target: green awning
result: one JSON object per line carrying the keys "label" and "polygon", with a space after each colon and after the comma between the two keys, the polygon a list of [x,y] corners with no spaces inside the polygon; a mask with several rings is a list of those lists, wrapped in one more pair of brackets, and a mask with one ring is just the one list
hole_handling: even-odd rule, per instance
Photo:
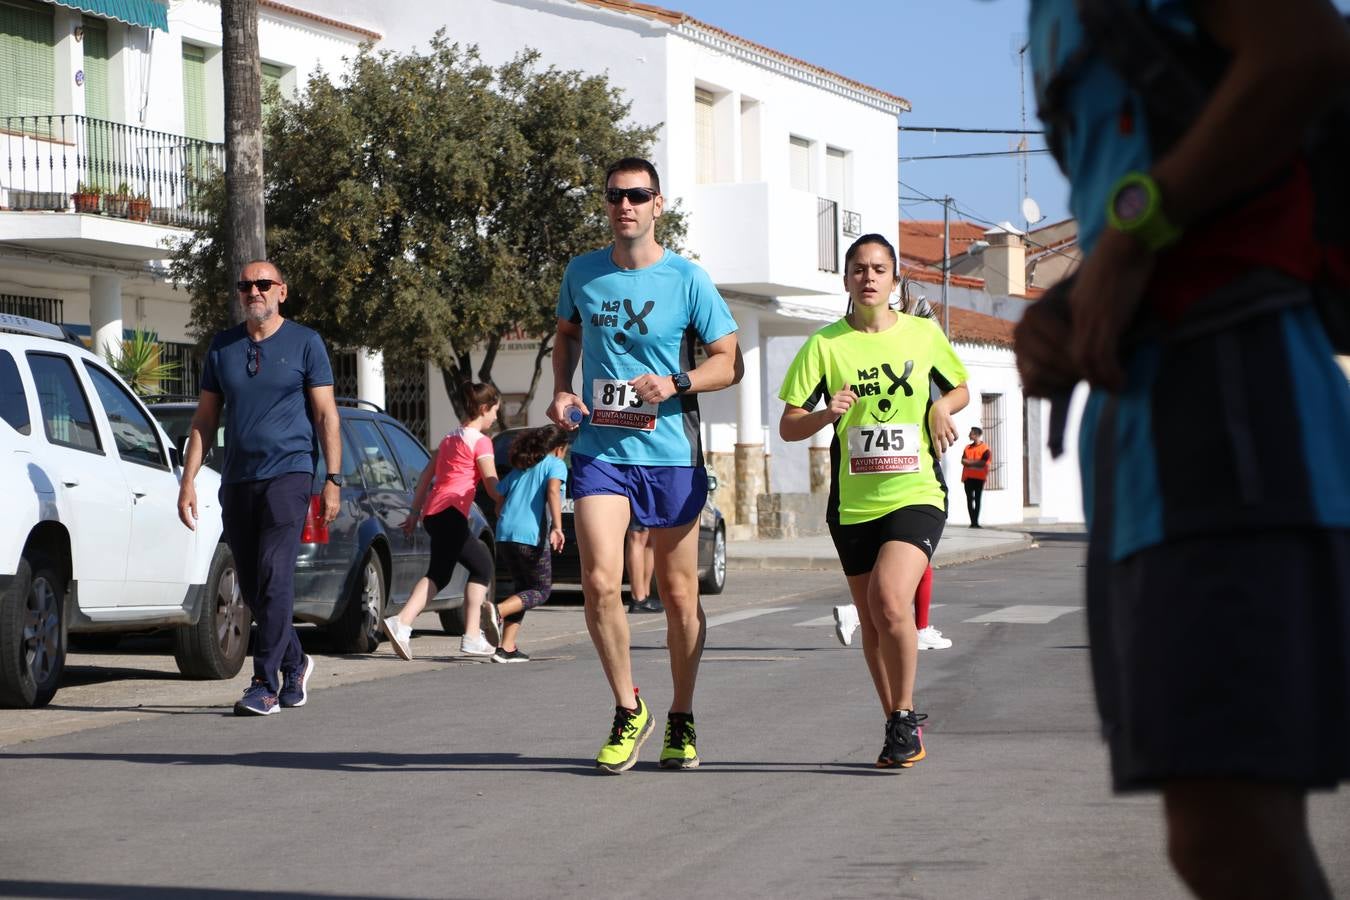
{"label": "green awning", "polygon": [[135,26],[155,28],[168,32],[167,13],[167,6],[157,0],[47,0],[55,4],[82,11],[98,17],[111,19]]}

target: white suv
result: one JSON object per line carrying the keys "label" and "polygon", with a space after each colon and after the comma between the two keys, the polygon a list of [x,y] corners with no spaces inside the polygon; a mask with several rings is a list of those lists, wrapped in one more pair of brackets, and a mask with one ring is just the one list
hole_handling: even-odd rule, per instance
{"label": "white suv", "polygon": [[4,494],[0,528],[0,706],[33,707],[47,704],[55,694],[63,672],[68,634],[100,636],[172,626],[175,631],[175,655],[181,672],[192,678],[230,678],[240,670],[246,651],[251,618],[238,592],[232,556],[223,540],[217,474],[204,470],[198,475],[199,519],[195,532],[182,526],[177,514],[179,463],[177,452],[143,404],[100,358],[69,339],[59,326],[0,313],[0,487]]}

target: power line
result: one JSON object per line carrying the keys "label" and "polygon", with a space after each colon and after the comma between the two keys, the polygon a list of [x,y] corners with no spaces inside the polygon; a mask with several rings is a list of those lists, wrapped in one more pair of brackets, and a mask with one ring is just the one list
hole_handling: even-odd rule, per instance
{"label": "power line", "polygon": [[1032,154],[1044,154],[1050,151],[1045,148],[1037,148],[1033,149],[1025,149],[955,154],[904,156],[898,158],[902,162],[925,160],[943,160],[989,158],[994,158]]}
{"label": "power line", "polygon": [[899,125],[897,131],[904,131],[936,133],[971,134],[987,134],[1038,135],[1044,134],[1043,130],[974,128],[952,127],[924,127]]}
{"label": "power line", "polygon": [[[992,227],[999,227],[1000,224],[977,214],[968,207],[964,209],[951,197],[951,205],[964,219]],[[1080,258],[1057,248],[1030,239],[1028,235],[1022,235],[1023,240],[1028,246],[1076,261]],[[944,198],[938,198],[926,194],[921,190],[902,181],[898,181],[900,186],[920,196],[913,198],[900,198],[935,203],[944,203]]]}

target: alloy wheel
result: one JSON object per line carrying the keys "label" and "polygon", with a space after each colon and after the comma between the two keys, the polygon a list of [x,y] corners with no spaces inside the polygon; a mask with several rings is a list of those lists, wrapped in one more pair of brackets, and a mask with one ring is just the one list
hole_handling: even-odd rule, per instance
{"label": "alloy wheel", "polygon": [[249,612],[240,592],[236,569],[230,565],[221,575],[217,583],[217,591],[215,596],[217,637],[223,657],[227,659],[234,659],[240,652],[240,645],[247,641],[250,621]]}
{"label": "alloy wheel", "polygon": [[32,581],[26,602],[23,636],[24,662],[35,683],[42,684],[47,681],[60,661],[61,642],[60,608],[56,590],[46,577],[37,574]]}

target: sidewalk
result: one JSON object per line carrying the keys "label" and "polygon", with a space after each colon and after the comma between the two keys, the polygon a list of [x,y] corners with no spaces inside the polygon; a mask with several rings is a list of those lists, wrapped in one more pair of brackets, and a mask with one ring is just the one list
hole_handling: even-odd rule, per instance
{"label": "sidewalk", "polygon": [[[753,539],[727,542],[728,570],[790,569],[838,570],[839,564],[832,539],[826,534],[782,540]],[[967,527],[947,525],[933,559],[933,565],[938,568],[1007,554],[1027,549],[1034,545],[1032,535],[1018,531],[989,528],[972,529]]]}

